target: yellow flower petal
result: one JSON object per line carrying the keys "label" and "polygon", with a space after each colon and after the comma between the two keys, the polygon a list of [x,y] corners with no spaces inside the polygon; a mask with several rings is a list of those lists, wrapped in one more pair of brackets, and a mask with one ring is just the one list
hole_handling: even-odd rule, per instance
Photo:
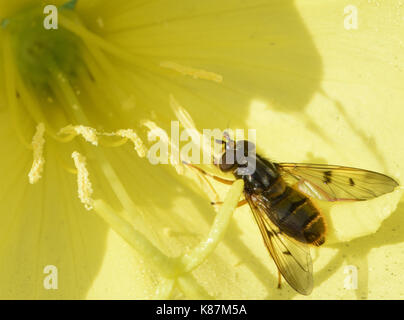
{"label": "yellow flower petal", "polygon": [[[5,26],[0,35],[3,46],[2,62],[7,61],[0,80],[1,142],[3,155],[0,161],[0,175],[5,178],[0,190],[3,244],[1,249],[0,277],[2,281],[1,296],[7,298],[148,298],[159,297],[182,298],[301,298],[286,283],[280,291],[275,288],[277,274],[248,208],[237,209],[223,240],[198,268],[174,281],[166,278],[104,224],[95,213],[86,211],[77,196],[77,176],[70,155],[76,150],[85,156],[94,198],[105,201],[118,218],[145,237],[148,243],[170,258],[178,257],[198,246],[210,231],[214,213],[204,192],[188,174],[179,177],[171,166],[153,166],[122,140],[109,133],[132,129],[143,143],[148,138],[141,124],[147,121],[169,131],[170,121],[177,119],[170,107],[174,101],[186,109],[198,129],[236,127],[257,129],[258,151],[276,161],[336,163],[381,171],[399,180],[403,174],[402,128],[403,62],[396,53],[402,51],[403,10],[390,0],[378,5],[353,0],[361,17],[358,30],[344,30],[344,4],[325,2],[314,7],[312,1],[227,1],[179,2],[173,5],[163,1],[145,3],[100,1],[79,2],[75,11],[62,13],[59,20],[62,29],[71,31],[72,44],[80,43],[80,52],[71,47],[70,55],[57,54],[71,62],[77,54],[84,69],[71,64],[51,65],[47,71],[54,81],[49,81],[50,97],[34,89],[19,75],[12,53],[12,39]],[[350,226],[330,233],[330,244],[313,251],[315,288],[310,298],[367,298],[399,297],[401,291],[399,262],[404,261],[400,229],[402,205],[392,214],[401,195],[400,191],[366,203],[337,205],[325,210],[331,226]],[[29,145],[38,122],[43,122],[46,128],[45,163],[42,179],[30,187],[26,178],[32,163],[32,151],[24,149],[23,144]],[[58,136],[59,129],[69,125],[93,129],[93,138],[101,141],[95,146],[78,138]],[[57,265],[60,276],[57,290],[45,290],[43,268],[47,265]],[[359,290],[344,290],[345,264],[359,267]],[[31,1],[15,3],[1,1],[0,10],[4,18],[13,17]],[[223,199],[229,188],[213,184]],[[72,78],[67,72],[70,66],[78,73]],[[39,70],[32,79],[45,79]]]}
{"label": "yellow flower petal", "polygon": [[[29,152],[22,147],[11,128],[7,124],[7,116],[2,112],[1,121],[1,141],[3,156],[0,162],[2,179],[1,188],[0,215],[1,219],[0,230],[2,242],[1,248],[0,277],[1,284],[0,295],[1,299],[73,299],[84,298],[100,268],[103,258],[106,245],[107,226],[95,216],[87,213],[84,208],[75,198],[76,182],[74,176],[62,169],[55,159],[48,155],[56,154],[53,146],[47,145],[47,160],[43,178],[34,185],[29,185],[26,174],[30,168],[32,160]],[[56,266],[58,273],[57,289],[45,289],[44,282],[49,273],[44,273],[46,266]]]}

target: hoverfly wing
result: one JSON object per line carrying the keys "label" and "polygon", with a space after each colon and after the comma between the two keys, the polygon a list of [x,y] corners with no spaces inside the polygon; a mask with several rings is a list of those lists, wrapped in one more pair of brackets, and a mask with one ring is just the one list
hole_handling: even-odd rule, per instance
{"label": "hoverfly wing", "polygon": [[305,295],[309,295],[313,288],[312,260],[311,259],[309,248],[306,244],[298,242],[284,235],[270,220],[267,213],[271,208],[267,206],[265,201],[262,201],[254,195],[254,201],[250,196],[246,195],[246,197],[260,230],[265,244],[279,271],[291,287],[301,294]]}
{"label": "hoverfly wing", "polygon": [[311,164],[283,163],[276,164],[286,181],[291,181],[298,182],[298,188],[303,192],[310,196],[321,200],[332,201],[359,201],[371,199],[393,191],[399,185],[395,180],[386,175],[379,173],[362,169],[340,166],[331,165]]}

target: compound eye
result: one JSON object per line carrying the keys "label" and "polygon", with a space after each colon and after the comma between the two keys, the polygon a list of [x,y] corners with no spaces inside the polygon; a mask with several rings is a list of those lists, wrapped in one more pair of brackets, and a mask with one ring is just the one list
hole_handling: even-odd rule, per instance
{"label": "compound eye", "polygon": [[[235,167],[235,164],[234,159],[227,159],[226,154],[225,152],[222,156],[221,160],[219,164],[219,169],[224,172],[227,172],[231,170]],[[229,161],[228,163],[226,162]]]}

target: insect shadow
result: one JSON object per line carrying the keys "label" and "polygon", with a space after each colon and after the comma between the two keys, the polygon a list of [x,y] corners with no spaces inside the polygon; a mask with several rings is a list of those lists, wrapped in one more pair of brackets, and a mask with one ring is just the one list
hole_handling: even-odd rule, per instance
{"label": "insect shadow", "polygon": [[[332,145],[332,140],[322,128],[307,115],[305,108],[316,93],[324,93],[320,86],[323,74],[322,61],[309,32],[295,6],[294,1],[279,0],[267,5],[248,7],[243,13],[254,18],[243,29],[236,46],[216,53],[214,59],[204,57],[211,57],[211,48],[208,44],[213,38],[204,28],[190,28],[183,32],[179,30],[176,36],[177,42],[187,46],[190,34],[199,39],[197,43],[191,42],[192,48],[199,51],[199,56],[187,56],[186,52],[176,60],[185,65],[202,66],[223,74],[225,81],[219,86],[197,81],[197,87],[184,76],[169,72],[162,74],[151,73],[146,75],[151,79],[156,78],[162,82],[155,81],[156,89],[169,95],[172,91],[179,95],[175,97],[186,106],[199,127],[221,127],[223,117],[242,123],[249,111],[248,106],[252,97],[271,102],[271,107],[282,112],[294,114],[305,122],[308,128]],[[274,265],[266,265],[252,253],[240,238],[241,229],[232,221],[223,243],[231,249],[267,289],[270,294],[268,298],[288,298],[297,295],[291,290],[282,290],[281,296],[275,288],[276,280],[269,268],[276,270]],[[167,209],[173,206],[173,200],[179,196],[192,197],[194,204],[207,224],[211,224],[213,220],[207,201],[196,192],[190,190],[186,183],[178,182],[176,189],[164,188],[164,194],[155,197],[155,189],[147,190],[145,185],[142,195],[137,201],[138,206],[150,207],[154,206]],[[369,142],[346,113],[343,105],[334,98],[334,103],[354,132],[361,137],[362,142],[374,153],[382,164],[384,160],[376,145]],[[228,16],[226,11],[221,20],[222,28],[218,29],[217,34],[230,35],[235,22],[234,11],[228,9]],[[176,224],[178,230],[187,230],[185,223],[180,217],[160,217],[161,223]],[[164,26],[170,32],[170,27],[175,27],[176,23],[181,23],[181,19],[164,22]],[[321,271],[315,285],[326,280],[331,274]],[[155,101],[155,98],[145,95],[145,100]],[[224,68],[224,64],[233,66],[231,70]],[[162,169],[155,173],[165,175]],[[156,101],[165,105],[167,101]],[[332,261],[340,262],[336,256]],[[218,260],[224,262],[219,256],[215,255]],[[235,94],[241,99],[234,99]],[[211,116],[205,117],[208,112]],[[140,113],[139,117],[146,116]],[[345,244],[340,249],[345,249]]]}

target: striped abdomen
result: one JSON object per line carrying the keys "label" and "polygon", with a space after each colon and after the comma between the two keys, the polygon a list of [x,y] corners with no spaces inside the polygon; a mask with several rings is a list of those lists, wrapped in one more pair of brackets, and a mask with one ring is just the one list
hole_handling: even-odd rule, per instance
{"label": "striped abdomen", "polygon": [[[289,186],[285,185],[283,181],[280,179],[266,192],[264,194],[271,204],[271,210],[268,214],[272,222],[277,225],[282,232],[291,237],[301,242],[307,243],[319,246],[325,242],[325,234],[326,228],[324,219],[317,208],[313,204],[309,198],[299,191]],[[282,190],[281,192],[272,192],[275,190],[273,189]]]}

